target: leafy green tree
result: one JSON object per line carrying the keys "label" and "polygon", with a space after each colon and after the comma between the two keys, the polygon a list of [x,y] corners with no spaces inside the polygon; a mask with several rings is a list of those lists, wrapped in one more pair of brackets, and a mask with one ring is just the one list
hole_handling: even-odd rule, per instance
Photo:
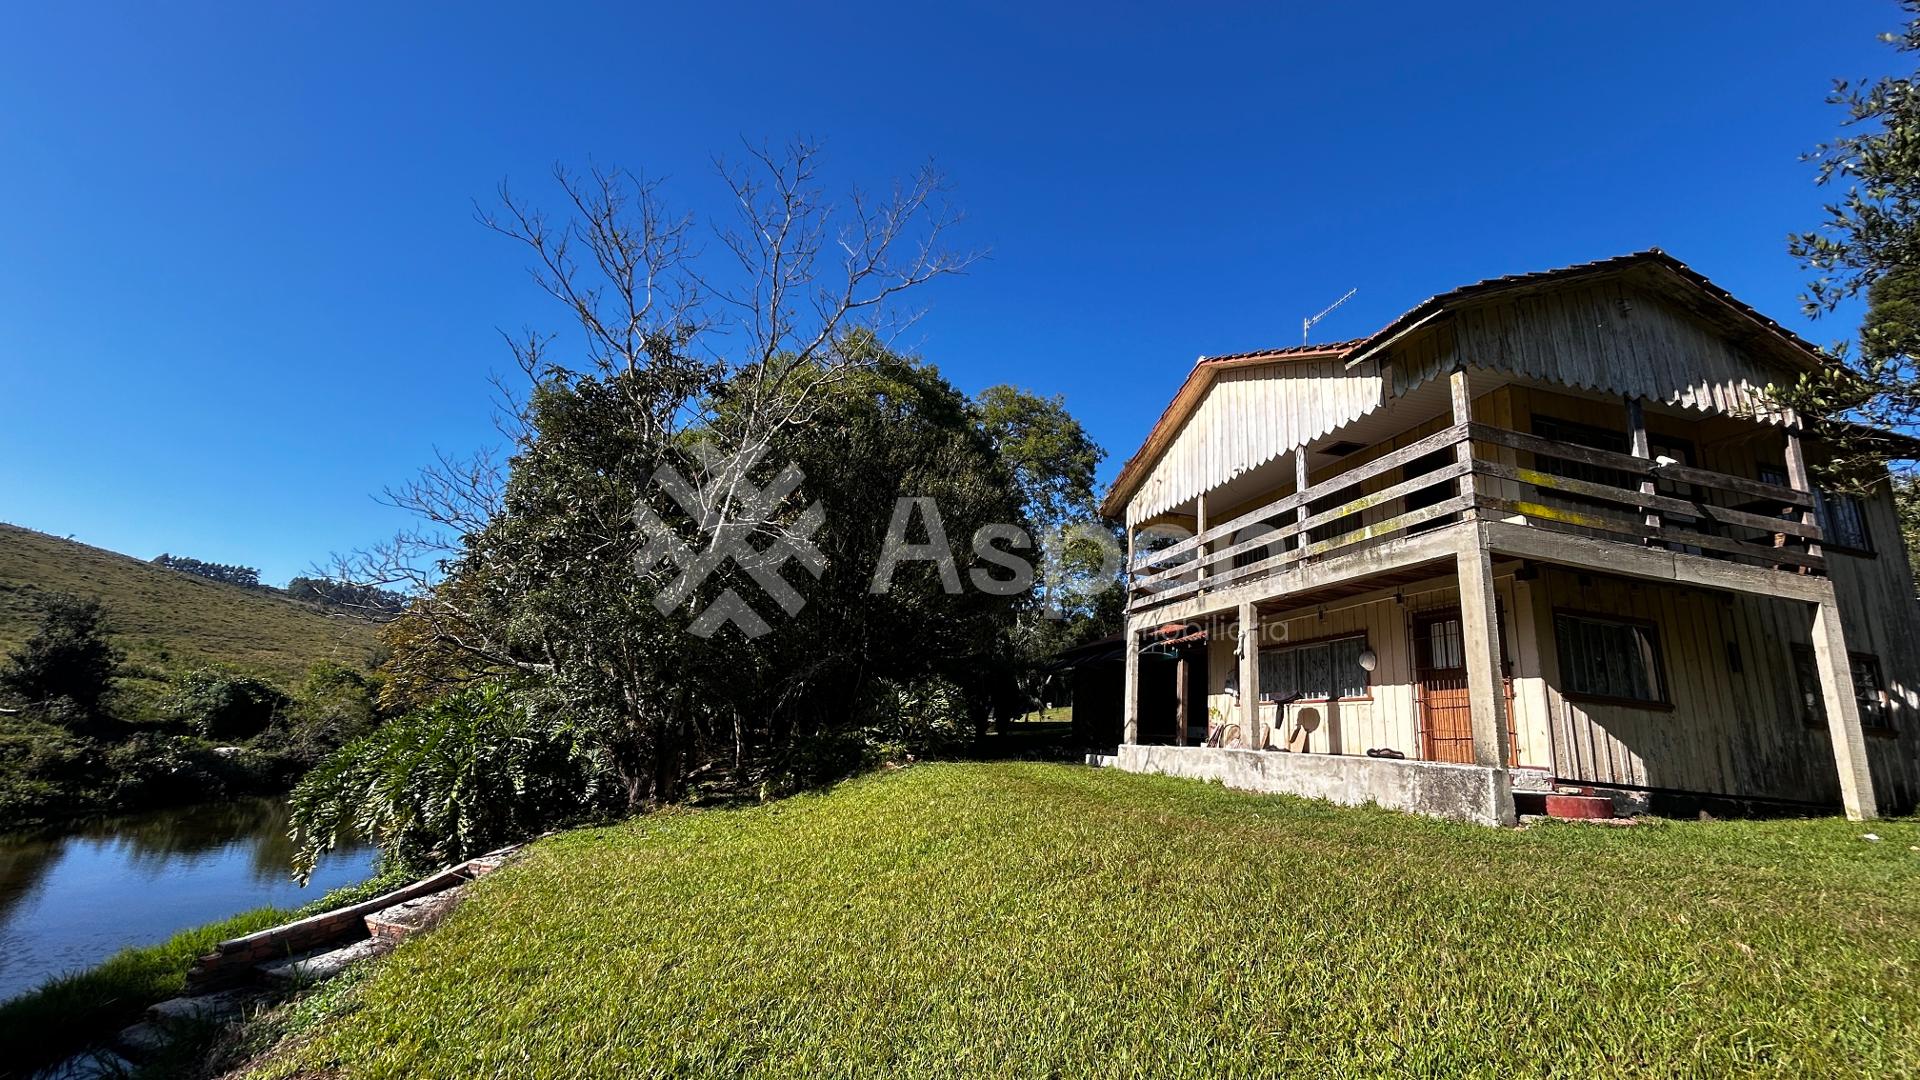
{"label": "leafy green tree", "polygon": [[[324,848],[361,806],[390,851],[447,854],[571,814],[621,811],[698,794],[707,784],[771,792],[880,752],[912,754],[950,738],[956,715],[987,716],[1023,584],[1008,563],[1009,530],[1089,499],[1094,452],[1056,402],[999,399],[987,414],[925,364],[885,348],[886,312],[898,295],[968,264],[942,248],[937,180],[925,172],[885,201],[856,198],[840,216],[818,194],[811,147],[781,157],[757,152],[758,174],[725,173],[742,221],[716,234],[728,275],[694,259],[686,220],[666,212],[653,185],[616,172],[557,176],[573,216],[553,221],[509,195],[488,223],[532,252],[534,280],[575,319],[585,349],[571,365],[554,361],[552,339],[533,335],[515,346],[529,388],[504,420],[511,453],[441,463],[389,497],[423,524],[326,577],[369,587],[404,585],[414,600],[388,630],[387,701],[441,700],[389,722],[325,760],[302,791],[309,851]],[[549,791],[513,820],[472,831],[460,812],[482,767]],[[917,511],[908,530],[935,555],[878,569],[904,506]],[[521,737],[531,757],[490,760],[480,743]],[[509,703],[478,704],[476,685],[512,688]],[[704,621],[730,597],[751,600],[724,619]],[[897,727],[877,721],[875,711],[910,710]]]}
{"label": "leafy green tree", "polygon": [[[676,798],[684,778],[720,764],[741,780],[824,733],[853,725],[862,694],[878,679],[905,681],[942,676],[979,688],[1014,608],[1014,599],[967,585],[956,590],[935,562],[904,564],[879,593],[873,589],[876,562],[901,499],[927,499],[939,520],[916,521],[915,530],[941,530],[959,575],[973,569],[971,541],[984,526],[1020,520],[1020,496],[971,413],[969,402],[931,367],[885,352],[870,340],[842,345],[862,366],[843,375],[816,369],[789,390],[810,400],[811,422],[780,433],[768,452],[804,475],[803,500],[817,500],[822,524],[810,541],[821,557],[819,580],[810,582],[797,562],[780,568],[804,586],[805,605],[789,617],[772,606],[750,568],[722,562],[682,607],[662,611],[656,599],[680,576],[676,562],[636,567],[632,556],[647,542],[634,522],[633,493],[647,490],[658,460],[623,421],[628,376],[557,378],[535,391],[528,419],[536,434],[516,457],[500,511],[469,539],[450,586],[470,590],[467,612],[474,638],[499,643],[531,677],[527,694],[595,731],[632,804]],[[690,632],[689,615],[730,590],[756,601],[776,624],[752,641],[730,629],[706,637]],[[690,537],[698,525],[667,499],[656,507]],[[737,402],[723,401],[713,409],[717,428],[736,423]]]}
{"label": "leafy green tree", "polygon": [[174,556],[164,553],[151,561],[156,565],[181,572],[251,588],[259,587],[259,569],[231,564],[216,564],[188,557]]}
{"label": "leafy green tree", "polygon": [[1105,453],[1066,408],[1063,396],[1044,397],[1006,384],[987,387],[974,405],[982,427],[1019,488],[1027,521],[1043,533],[1052,533],[1095,517],[1095,472]]}
{"label": "leafy green tree", "polygon": [[[747,571],[722,559],[742,539],[761,549],[795,539],[800,510],[760,521],[742,513],[744,499],[775,480],[786,463],[775,447],[804,432],[817,432],[834,395],[879,361],[871,347],[902,295],[971,263],[942,239],[956,218],[942,207],[941,178],[925,169],[881,199],[859,194],[836,205],[820,190],[817,148],[797,143],[782,152],[750,147],[746,168],[723,167],[722,178],[739,220],[715,227],[712,256],[703,255],[690,219],[667,209],[657,184],[618,170],[554,174],[568,215],[555,219],[508,191],[483,221],[528,253],[535,285],[561,304],[578,334],[571,364],[555,359],[556,340],[536,333],[511,344],[530,388],[505,419],[511,456],[442,462],[388,496],[423,523],[327,577],[415,595],[398,637],[422,648],[395,658],[410,688],[423,679],[514,676],[598,731],[632,804],[677,797],[702,750],[735,730],[733,687],[754,684],[752,657],[732,627],[703,638],[687,634],[688,616],[727,594],[756,587]],[[664,613],[654,602],[680,575],[665,561],[635,570],[644,539],[633,518],[662,464],[684,468],[706,446],[720,474],[689,490],[697,505],[658,507],[691,562],[723,564]],[[776,701],[743,706],[752,716],[778,711]]]}
{"label": "leafy green tree", "polygon": [[43,596],[41,621],[25,643],[9,654],[4,668],[0,668],[0,686],[31,705],[44,706],[64,705],[84,723],[99,720],[102,701],[110,689],[122,656],[107,638],[107,612],[100,600],[63,593],[53,593]]}
{"label": "leafy green tree", "polygon": [[[1864,293],[1869,305],[1856,349],[1836,348],[1836,362],[1789,385],[1770,388],[1777,402],[1797,411],[1832,454],[1820,467],[1827,484],[1858,487],[1877,482],[1887,461],[1908,453],[1881,433],[1912,430],[1920,415],[1920,223],[1920,85],[1912,73],[1885,76],[1862,83],[1837,80],[1829,100],[1847,110],[1843,134],[1806,155],[1817,167],[1817,183],[1845,189],[1827,208],[1822,227],[1789,238],[1790,250],[1815,276],[1804,299],[1809,315],[1819,316]],[[1920,0],[1903,0],[1901,7],[1911,18],[1899,32],[1882,36],[1904,56],[1920,51]]]}
{"label": "leafy green tree", "polygon": [[[1018,612],[1031,595],[1013,587],[1014,572],[986,564],[975,553],[983,530],[1025,524],[1022,491],[967,398],[932,367],[867,342],[847,345],[864,352],[865,369],[824,392],[814,423],[783,436],[774,450],[804,471],[806,497],[819,500],[826,521],[816,540],[826,565],[819,579],[806,587],[807,605],[756,644],[752,669],[758,677],[729,699],[742,716],[766,715],[769,728],[760,743],[774,759],[808,739],[852,726],[879,682],[910,685],[941,679],[957,687],[976,726],[1004,706],[1009,687],[1004,648]],[[901,562],[875,593],[879,558],[898,519],[911,542],[944,540],[953,560],[951,574],[933,561]],[[1015,550],[1010,540],[998,549],[1031,560],[1034,549]],[[974,581],[974,572],[1006,585],[985,589]]]}
{"label": "leafy green tree", "polygon": [[998,719],[1038,702],[1044,678],[1043,664],[1058,652],[1119,631],[1118,586],[1122,543],[1116,529],[1096,513],[1095,472],[1105,453],[1067,409],[1061,396],[1045,397],[1000,384],[984,390],[975,406],[980,423],[1014,479],[1021,496],[1023,515],[1044,553],[1035,590],[1022,604],[1002,650],[1011,664],[1006,674],[1018,682],[1021,700],[995,709]]}

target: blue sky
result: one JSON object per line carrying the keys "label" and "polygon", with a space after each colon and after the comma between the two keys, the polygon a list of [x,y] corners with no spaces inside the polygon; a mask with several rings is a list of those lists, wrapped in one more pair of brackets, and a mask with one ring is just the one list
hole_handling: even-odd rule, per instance
{"label": "blue sky", "polygon": [[1002,381],[1063,395],[1111,454],[1105,477],[1131,452],[1197,355],[1297,342],[1300,317],[1359,287],[1319,337],[1360,336],[1433,292],[1470,281],[1661,245],[1769,314],[1823,343],[1850,334],[1854,312],[1807,324],[1783,237],[1816,221],[1822,198],[1799,154],[1833,133],[1839,113],[1822,102],[1831,77],[1878,74],[1898,62],[1874,37],[1900,20],[1894,3],[1863,3],[1731,3],[1262,5],[1197,14],[1165,7],[1012,5],[934,12],[931,5],[443,5],[406,11],[348,5],[40,4],[11,10],[0,57],[0,518],[147,558],[164,551],[257,566],[276,584],[327,555],[387,536],[401,521],[371,497],[433,454],[491,443],[486,376],[509,366],[496,330],[564,325],[525,281],[521,254],[474,223],[471,208],[505,177],[531,194],[553,162],[618,164],[668,178],[670,197],[707,218],[723,212],[709,158],[748,139],[821,138],[838,177],[875,185],[933,158],[968,214],[964,240],[993,253],[966,278],[935,287],[911,343],[968,391]]}

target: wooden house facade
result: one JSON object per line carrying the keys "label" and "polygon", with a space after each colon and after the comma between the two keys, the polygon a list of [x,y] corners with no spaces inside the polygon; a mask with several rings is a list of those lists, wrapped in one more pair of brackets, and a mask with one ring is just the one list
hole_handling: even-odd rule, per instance
{"label": "wooden house facade", "polygon": [[[1365,340],[1202,359],[1109,493],[1102,510],[1127,525],[1127,657],[1175,625],[1203,635],[1208,735],[1197,741],[1175,724],[1170,745],[1145,746],[1136,678],[1127,679],[1120,764],[1486,820],[1512,820],[1512,791],[1582,789],[1630,801],[1672,794],[1844,809],[1855,818],[1914,807],[1920,784],[1920,612],[1888,485],[1864,494],[1822,493],[1814,483],[1821,447],[1760,391],[1823,362],[1820,352],[1658,250],[1547,272],[1497,279],[1435,296]],[[1467,812],[1446,802],[1470,787]]]}

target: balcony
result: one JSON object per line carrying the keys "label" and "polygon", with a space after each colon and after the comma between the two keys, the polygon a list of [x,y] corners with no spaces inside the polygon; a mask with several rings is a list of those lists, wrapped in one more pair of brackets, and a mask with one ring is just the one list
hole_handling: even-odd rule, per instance
{"label": "balcony", "polygon": [[[1191,616],[1221,594],[1352,559],[1375,548],[1468,523],[1490,523],[1508,541],[1530,541],[1525,529],[1579,539],[1553,548],[1565,559],[1600,566],[1653,553],[1706,567],[1721,566],[1752,583],[1755,570],[1800,577],[1826,572],[1812,494],[1806,490],[1697,468],[1664,458],[1594,449],[1475,422],[1458,423],[1165,547],[1137,554],[1130,562],[1128,613]],[[1789,456],[1801,485],[1797,440],[1789,436]]]}

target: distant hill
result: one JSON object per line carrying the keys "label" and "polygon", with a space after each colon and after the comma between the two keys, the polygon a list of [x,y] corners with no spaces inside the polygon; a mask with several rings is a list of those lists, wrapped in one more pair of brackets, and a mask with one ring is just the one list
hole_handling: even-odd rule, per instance
{"label": "distant hill", "polygon": [[30,634],[38,619],[37,592],[62,591],[99,597],[108,607],[115,639],[131,660],[170,665],[220,661],[292,684],[316,661],[328,659],[355,665],[366,665],[377,649],[377,626],[362,619],[294,600],[275,589],[242,587],[163,568],[132,557],[10,525],[0,523],[0,652],[13,648]]}

